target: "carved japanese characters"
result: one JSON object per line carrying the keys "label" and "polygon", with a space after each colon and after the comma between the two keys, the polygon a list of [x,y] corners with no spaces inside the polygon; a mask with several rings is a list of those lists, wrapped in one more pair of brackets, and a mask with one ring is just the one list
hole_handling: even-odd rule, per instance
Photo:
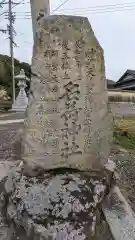
{"label": "carved japanese characters", "polygon": [[86,170],[101,169],[104,165],[108,158],[111,139],[111,123],[108,111],[107,92],[105,80],[105,75],[103,51],[95,37],[87,18],[67,16],[51,16],[45,18],[36,36],[32,64],[32,76],[31,85],[27,115],[27,119],[25,123],[25,135],[23,143],[24,151],[23,158],[26,168],[32,170],[40,168],[46,170],[55,168],[66,167],[74,168],[82,170]]}

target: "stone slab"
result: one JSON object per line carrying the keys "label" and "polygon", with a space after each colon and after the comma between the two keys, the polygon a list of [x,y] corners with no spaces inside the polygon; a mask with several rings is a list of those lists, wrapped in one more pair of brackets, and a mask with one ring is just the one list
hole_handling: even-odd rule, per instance
{"label": "stone slab", "polygon": [[32,76],[27,114],[27,118],[25,122],[25,131],[23,145],[24,152],[23,159],[27,170],[40,168],[47,170],[55,168],[66,167],[84,170],[101,169],[107,161],[110,150],[110,143],[112,139],[111,124],[111,118],[108,112],[108,100],[105,76],[104,60],[103,51],[94,34],[88,19],[83,17],[65,16],[49,16],[42,21],[42,25],[38,30],[36,36],[33,54],[32,67]]}
{"label": "stone slab", "polygon": [[118,187],[116,186],[115,186],[104,204],[103,209],[106,219],[109,225],[113,236],[115,240],[135,240],[135,214],[121,193]]}

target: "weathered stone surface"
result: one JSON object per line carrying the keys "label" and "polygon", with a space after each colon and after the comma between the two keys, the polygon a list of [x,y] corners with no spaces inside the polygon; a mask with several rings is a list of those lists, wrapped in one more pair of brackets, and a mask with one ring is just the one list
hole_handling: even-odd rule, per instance
{"label": "weathered stone surface", "polygon": [[[11,234],[12,225],[15,223],[13,231],[17,237],[17,226],[20,226],[20,233],[22,227],[25,231],[20,235],[30,240],[37,240],[41,239],[48,240],[55,239],[60,240],[73,240],[92,239],[99,239],[94,237],[96,233],[96,226],[99,221],[101,204],[103,201],[108,191],[109,187],[107,176],[105,172],[102,175],[98,173],[93,174],[93,176],[85,172],[70,171],[65,169],[57,171],[52,171],[38,177],[27,177],[23,175],[23,166],[19,166],[11,171],[5,185],[4,195],[5,199],[6,220],[10,223],[9,233]],[[10,187],[8,187],[10,181]],[[18,239],[14,237],[13,239]],[[8,195],[8,202],[7,200]]]}
{"label": "weathered stone surface", "polygon": [[[3,168],[0,170],[4,172],[2,174],[0,171],[0,240],[13,240],[17,240],[17,238],[14,238],[12,239],[12,236],[14,236],[14,229],[12,226],[8,225],[7,219],[6,217],[7,207],[6,203],[8,202],[8,191],[10,188],[9,194],[13,186],[13,178],[16,178],[17,180],[17,172],[20,171],[21,167],[21,161],[17,161],[11,164],[11,162],[8,163],[8,162],[4,164],[7,164],[7,166],[8,170]],[[9,174],[10,172],[10,176]],[[7,184],[8,182],[8,186]],[[10,166],[9,164],[10,163]]]}
{"label": "weathered stone surface", "polygon": [[103,51],[98,42],[87,19],[83,17],[63,16],[49,16],[43,20],[42,24],[36,36],[32,66],[32,75],[31,86],[27,114],[27,119],[25,123],[24,150],[23,159],[27,170],[31,169],[35,170],[39,168],[47,170],[56,168],[65,167],[73,168],[82,170],[101,169],[108,159],[111,137],[111,120],[108,114],[107,92],[105,80],[105,75]]}
{"label": "weathered stone surface", "polygon": [[107,195],[112,184],[114,165],[113,168],[110,160],[103,172],[93,172],[91,173],[68,169],[59,169],[47,172],[41,175],[34,177],[25,176],[23,173],[24,167],[23,162],[18,161],[10,170],[7,177],[0,182],[0,234],[1,240],[46,240],[51,240],[59,239],[64,240],[83,239],[98,240],[112,240],[111,235],[106,222],[101,213],[101,205],[106,195]]}
{"label": "weathered stone surface", "polygon": [[44,17],[50,15],[50,0],[30,0],[31,10],[32,21],[33,33],[33,38],[35,38],[36,32],[37,31],[39,26],[41,22]]}

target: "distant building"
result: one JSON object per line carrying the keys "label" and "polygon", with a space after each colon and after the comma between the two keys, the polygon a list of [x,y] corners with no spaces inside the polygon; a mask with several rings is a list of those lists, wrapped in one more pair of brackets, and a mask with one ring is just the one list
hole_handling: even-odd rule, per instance
{"label": "distant building", "polygon": [[120,78],[115,84],[114,86],[116,89],[125,90],[135,90],[135,70],[127,70]]}
{"label": "distant building", "polygon": [[107,88],[109,89],[113,89],[115,85],[115,82],[112,80],[107,79]]}

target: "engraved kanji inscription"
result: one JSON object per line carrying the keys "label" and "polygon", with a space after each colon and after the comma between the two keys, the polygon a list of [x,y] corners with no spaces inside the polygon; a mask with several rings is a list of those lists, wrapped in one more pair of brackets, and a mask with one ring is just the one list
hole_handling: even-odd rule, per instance
{"label": "engraved kanji inscription", "polygon": [[[42,26],[38,29],[34,43],[34,47],[32,65],[32,76],[29,99],[25,132],[26,140],[24,150],[23,159],[33,170],[33,166],[42,168],[46,171],[56,168],[72,168],[84,171],[90,171],[95,169],[95,166],[101,168],[101,163],[103,166],[109,155],[108,133],[110,125],[110,115],[108,119],[107,90],[106,92],[103,49],[99,44],[95,36],[87,18],[80,17],[66,16],[49,16],[41,21]],[[33,138],[30,135],[30,131],[37,131]],[[29,155],[28,146],[31,151],[31,156]]]}
{"label": "engraved kanji inscription", "polygon": [[68,39],[64,39],[62,43],[62,48],[67,51],[71,49],[69,47],[68,44]]}
{"label": "engraved kanji inscription", "polygon": [[61,150],[61,156],[64,157],[68,158],[70,155],[75,154],[82,154],[82,152],[79,147],[79,146],[76,141],[76,137],[77,137],[81,129],[81,124],[77,123],[79,122],[79,114],[81,110],[81,108],[77,108],[76,106],[77,102],[79,99],[80,95],[80,91],[79,84],[73,83],[71,81],[67,83],[69,84],[64,85],[64,94],[59,98],[64,101],[66,110],[61,116],[61,117],[64,122],[64,126],[65,126],[62,130],[61,128],[62,134],[62,139],[64,142],[64,146]]}
{"label": "engraved kanji inscription", "polygon": [[44,53],[44,57],[48,57],[49,58],[54,57],[58,57],[58,51],[56,50],[51,50],[47,49]]}

